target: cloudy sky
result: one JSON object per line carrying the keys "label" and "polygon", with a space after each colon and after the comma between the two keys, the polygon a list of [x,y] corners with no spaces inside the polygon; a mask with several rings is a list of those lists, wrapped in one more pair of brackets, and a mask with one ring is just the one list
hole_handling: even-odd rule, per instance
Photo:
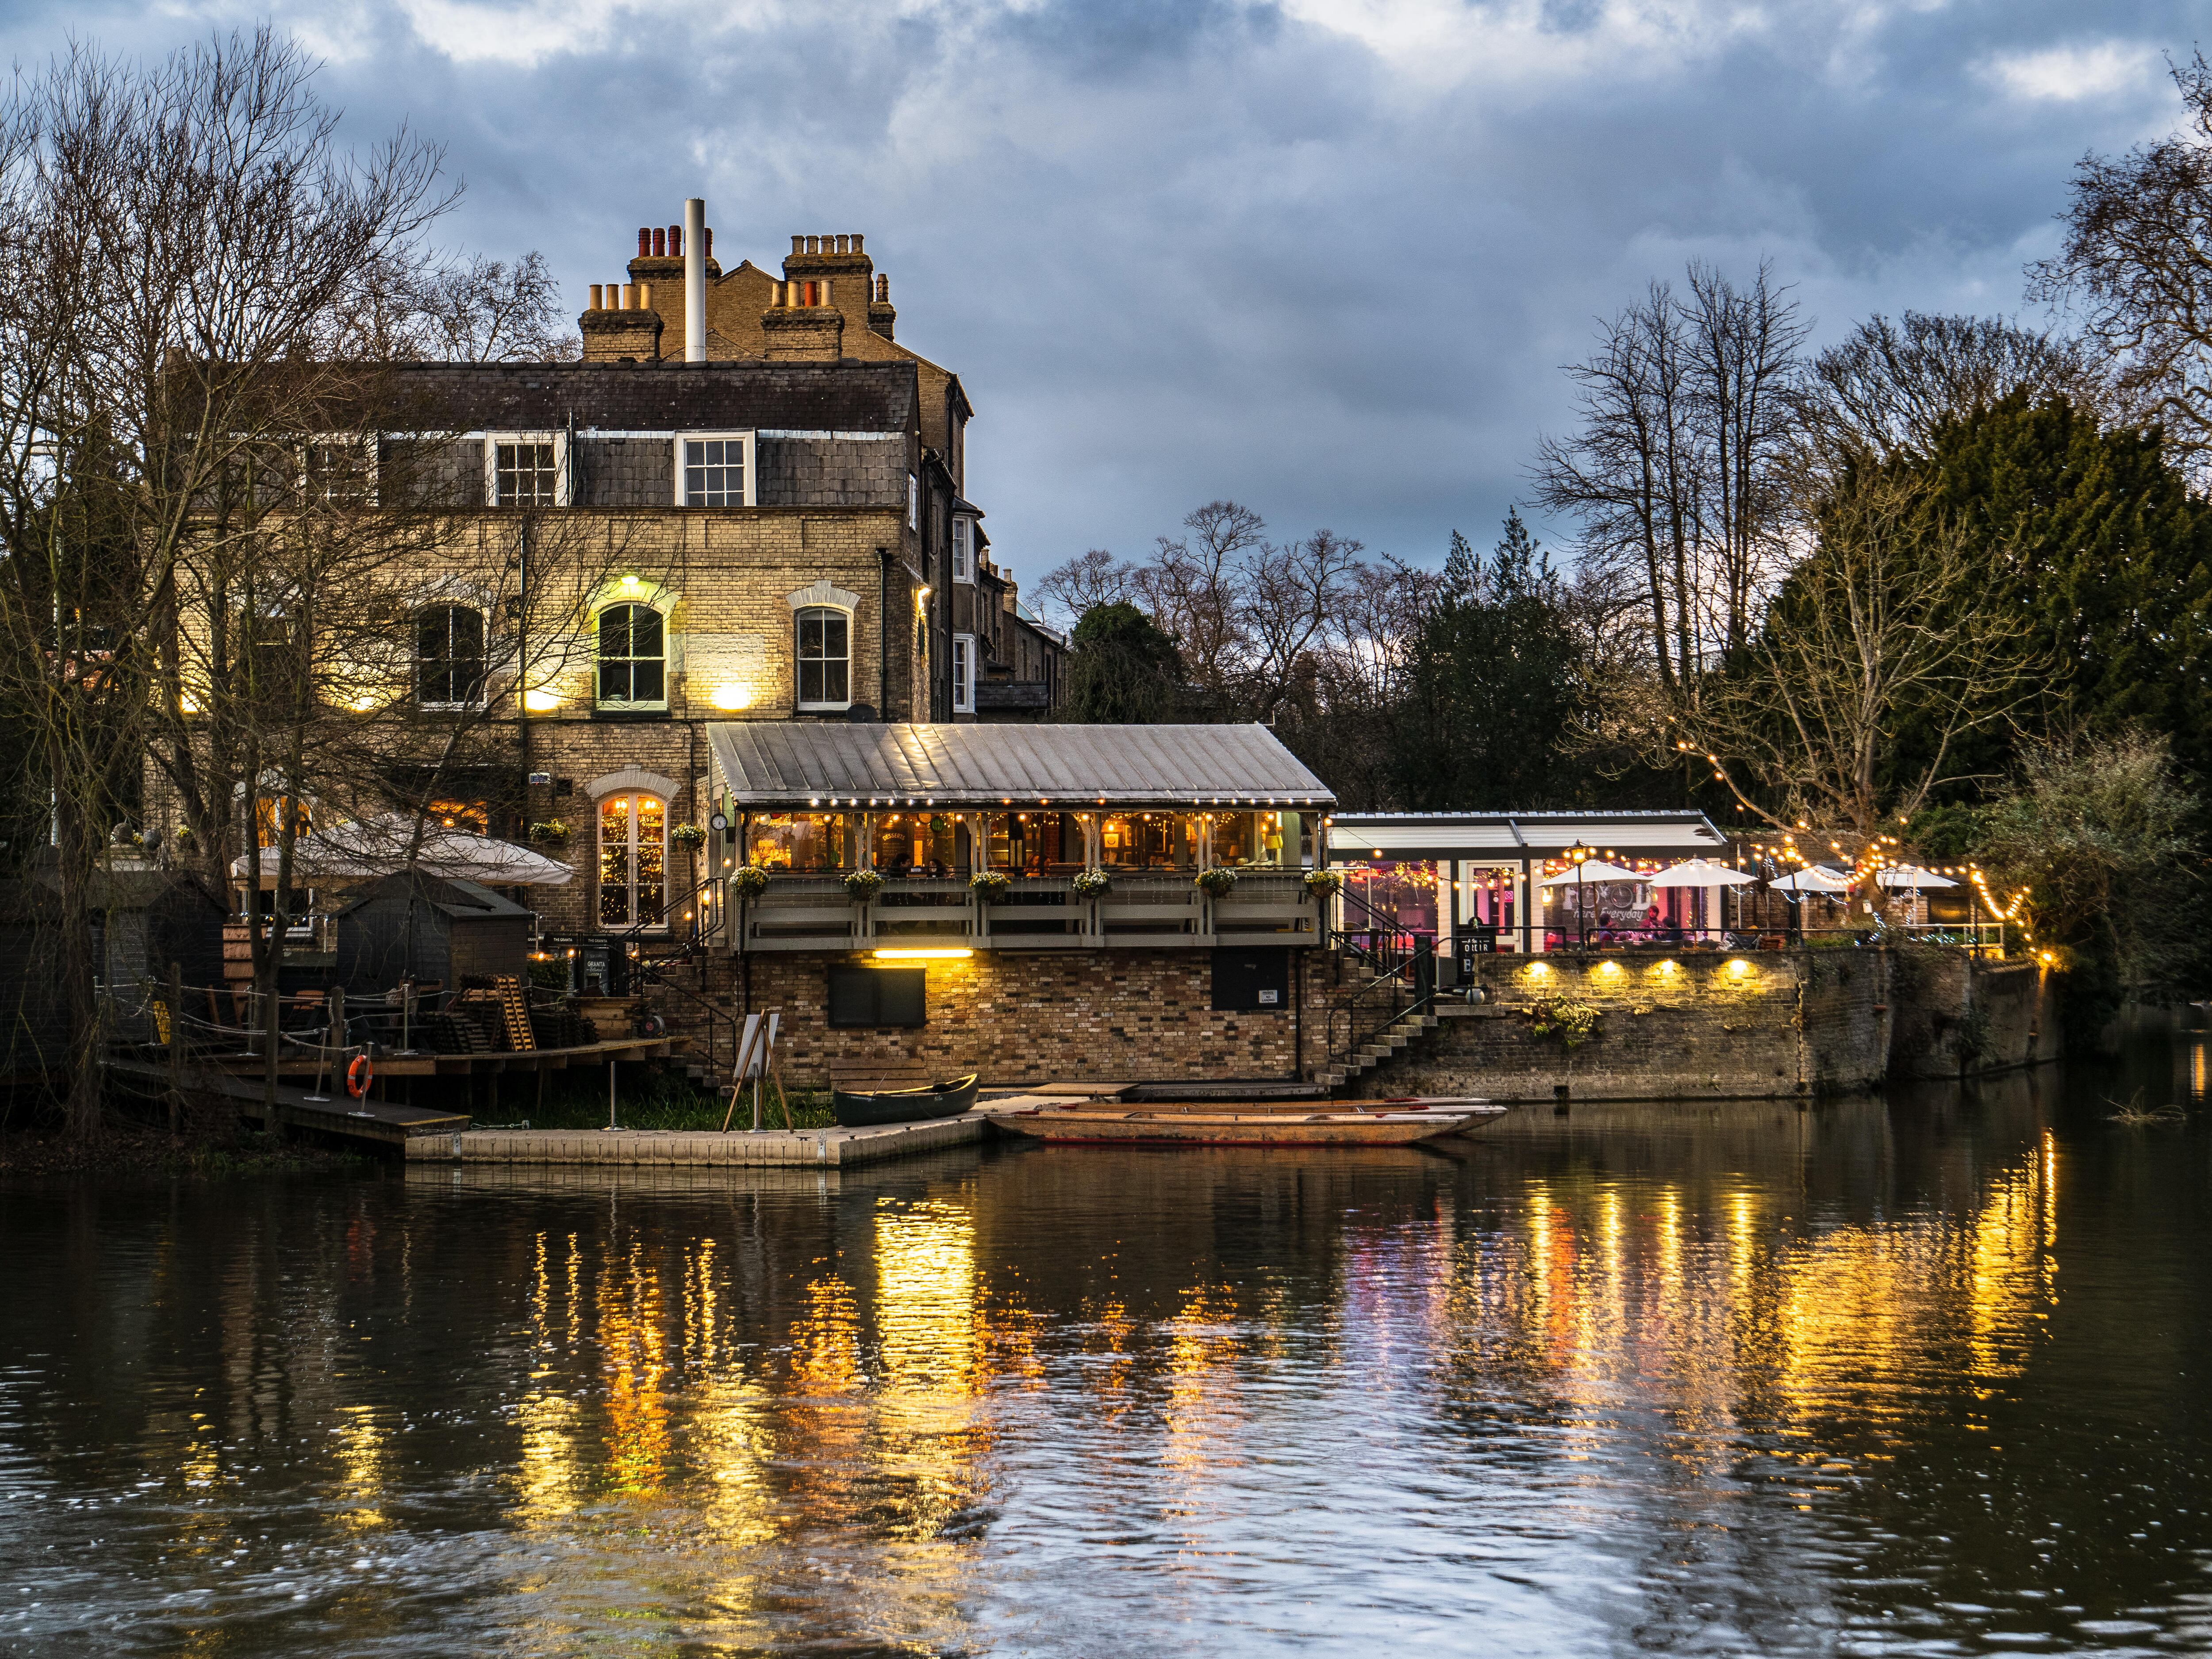
{"label": "cloudy sky", "polygon": [[2074,161],[2169,131],[2179,114],[2162,58],[2212,43],[2212,0],[411,0],[128,6],[81,0],[0,10],[17,62],[41,61],[72,31],[114,52],[149,52],[270,16],[327,60],[323,86],[364,141],[402,118],[443,143],[468,191],[449,239],[495,254],[542,248],[579,309],[588,283],[617,279],[639,223],[678,221],[684,196],[706,196],[720,258],[771,265],[792,232],[863,231],[900,308],[900,338],[959,372],[976,408],[969,479],[1002,557],[1026,577],[1091,545],[1133,552],[1197,504],[1224,495],[1257,507],[1284,535],[1325,526],[1413,561],[1433,562],[1455,526],[1485,542],[1518,495],[1535,436],[1570,419],[1562,364],[1587,350],[1595,319],[1695,257],[1741,273],[1768,256],[1827,338],[1873,310],[2021,311],[2021,265],[2050,248]]}

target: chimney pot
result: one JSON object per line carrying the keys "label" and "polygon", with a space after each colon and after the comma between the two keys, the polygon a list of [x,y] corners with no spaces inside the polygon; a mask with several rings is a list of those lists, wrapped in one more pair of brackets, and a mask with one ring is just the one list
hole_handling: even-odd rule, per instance
{"label": "chimney pot", "polygon": [[854,234],[851,239],[852,246],[851,251],[856,255],[864,252],[864,236],[860,234]]}
{"label": "chimney pot", "polygon": [[656,228],[652,233],[652,252],[653,258],[665,257],[666,253],[666,238],[665,230]]}
{"label": "chimney pot", "polygon": [[705,258],[713,258],[713,231],[711,227],[704,227],[703,231],[703,252]]}
{"label": "chimney pot", "polygon": [[879,302],[889,303],[888,280],[887,275],[878,275],[876,281],[876,300]]}
{"label": "chimney pot", "polygon": [[681,226],[671,226],[669,234],[670,257],[683,258],[683,239]]}
{"label": "chimney pot", "polygon": [[637,309],[648,310],[652,308],[650,295],[651,291],[650,283],[642,283],[637,284]]}
{"label": "chimney pot", "polygon": [[649,257],[651,249],[651,234],[649,228],[641,227],[638,233],[638,258]]}
{"label": "chimney pot", "polygon": [[589,288],[589,308],[595,311],[603,308],[604,289],[602,284],[592,284]]}
{"label": "chimney pot", "polygon": [[846,234],[841,234],[836,237],[836,252],[841,254],[850,252],[850,237]]}

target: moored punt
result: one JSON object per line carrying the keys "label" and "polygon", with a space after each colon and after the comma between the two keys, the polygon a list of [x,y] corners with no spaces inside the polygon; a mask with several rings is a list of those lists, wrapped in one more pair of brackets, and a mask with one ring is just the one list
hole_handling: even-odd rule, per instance
{"label": "moored punt", "polygon": [[978,1083],[978,1074],[969,1073],[954,1079],[917,1085],[872,1091],[835,1089],[832,1100],[833,1116],[841,1127],[860,1127],[921,1121],[956,1116],[969,1110],[975,1103]]}
{"label": "moored punt", "polygon": [[1104,1101],[1030,1108],[994,1114],[994,1126],[1006,1132],[1054,1142],[1180,1145],[1299,1145],[1365,1146],[1413,1144],[1457,1133],[1474,1120],[1505,1110],[1484,1102],[1454,1100],[1361,1103],[1265,1102],[1130,1104]]}

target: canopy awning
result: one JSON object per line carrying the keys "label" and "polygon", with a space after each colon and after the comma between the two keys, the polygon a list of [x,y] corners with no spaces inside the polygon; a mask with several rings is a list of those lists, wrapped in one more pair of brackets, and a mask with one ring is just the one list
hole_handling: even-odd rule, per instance
{"label": "canopy awning", "polygon": [[1668,859],[1725,854],[1728,840],[1701,811],[1611,811],[1607,812],[1478,812],[1413,814],[1383,813],[1334,814],[1328,839],[1332,857],[1344,860],[1467,860],[1511,865],[1554,859],[1577,846],[1626,858]]}
{"label": "canopy awning", "polygon": [[1018,725],[868,723],[835,721],[730,721],[707,726],[719,786],[740,806],[799,809],[855,805],[967,807],[1267,807],[1326,811],[1335,798],[1267,728],[1255,725]]}
{"label": "canopy awning", "polygon": [[[395,874],[409,867],[416,821],[407,815],[392,815],[339,825],[301,837],[294,846],[293,879],[303,883],[340,884]],[[491,886],[564,884],[574,878],[572,869],[528,848],[434,824],[426,829],[411,866],[426,874]],[[240,855],[232,862],[231,874],[242,882],[254,879],[258,866],[259,885],[265,890],[275,886],[279,862],[277,848],[266,848]]]}

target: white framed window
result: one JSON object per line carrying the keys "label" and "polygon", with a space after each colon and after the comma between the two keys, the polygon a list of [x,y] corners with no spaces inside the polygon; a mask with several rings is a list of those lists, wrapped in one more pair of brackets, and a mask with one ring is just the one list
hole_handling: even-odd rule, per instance
{"label": "white framed window", "polygon": [[666,707],[666,645],[665,619],[659,611],[645,604],[624,603],[610,605],[599,612],[597,625],[597,702],[600,708],[616,709],[656,709]]}
{"label": "white framed window", "polygon": [[379,438],[374,434],[341,433],[318,434],[300,447],[300,495],[306,506],[344,508],[372,507],[377,505],[377,467],[380,448]]}
{"label": "white framed window", "polygon": [[605,796],[599,803],[599,921],[601,927],[651,925],[662,922],[665,892],[666,804],[657,796],[641,793]]}
{"label": "white framed window", "polygon": [[973,550],[974,538],[974,520],[962,514],[952,520],[952,578],[955,582],[972,584],[975,579]]}
{"label": "white framed window", "polygon": [[745,431],[684,434],[678,437],[677,505],[695,507],[752,507],[757,505],[754,433]]}
{"label": "white framed window", "polygon": [[811,606],[797,610],[794,616],[797,702],[801,710],[836,710],[850,707],[851,665],[851,615],[847,611],[823,606]]}
{"label": "white framed window", "polygon": [[910,472],[908,479],[908,527],[911,530],[919,530],[919,494],[918,477]]}
{"label": "white framed window", "polygon": [[490,506],[536,507],[564,507],[569,503],[568,441],[566,432],[557,431],[490,433],[485,439],[485,501]]}
{"label": "white framed window", "polygon": [[464,605],[433,605],[415,612],[416,702],[421,708],[434,709],[465,709],[483,705],[486,677],[485,619],[482,611]]}
{"label": "white framed window", "polygon": [[974,635],[956,633],[952,638],[951,678],[952,708],[955,714],[973,714],[975,708],[975,680],[976,641]]}

